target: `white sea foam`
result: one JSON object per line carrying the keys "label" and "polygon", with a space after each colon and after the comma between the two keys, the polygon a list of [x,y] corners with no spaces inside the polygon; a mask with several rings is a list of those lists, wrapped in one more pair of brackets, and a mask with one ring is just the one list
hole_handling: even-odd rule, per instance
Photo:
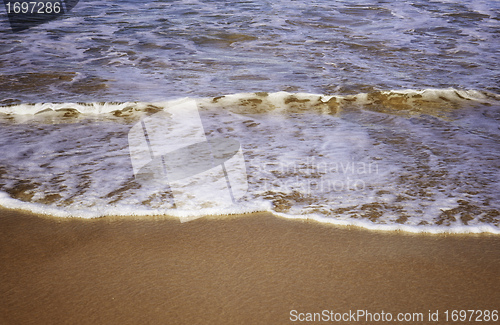
{"label": "white sea foam", "polygon": [[[443,111],[448,107],[457,107],[475,105],[493,105],[498,103],[500,96],[494,93],[476,90],[462,90],[450,88],[446,89],[430,89],[416,90],[412,89],[383,91],[353,95],[323,95],[319,94],[282,92],[270,93],[243,93],[228,95],[212,98],[197,98],[198,103],[201,107],[210,108],[226,107],[235,110],[240,106],[240,112],[248,113],[252,107],[259,109],[254,112],[269,112],[282,113],[298,111],[310,111],[315,110],[329,115],[332,111],[325,105],[311,105],[311,103],[324,104],[332,101],[335,107],[341,107],[356,105],[362,108],[381,103],[389,109],[400,104],[396,109],[419,113],[429,104],[432,108],[436,107],[438,111]],[[84,115],[99,115],[132,110],[138,112],[146,111],[152,107],[163,107],[185,101],[186,97],[174,100],[153,102],[113,102],[63,103],[41,103],[8,105],[0,106],[0,114],[7,114],[12,116],[23,115],[33,115],[45,112],[73,110]]]}
{"label": "white sea foam", "polygon": [[[248,185],[248,192],[234,206],[176,207],[172,191],[154,184],[142,184],[135,181],[127,137],[132,126],[147,116],[190,99],[149,103],[38,104],[3,107],[0,132],[0,205],[54,216],[91,218],[109,215],[132,216],[174,216],[186,221],[204,215],[222,215],[268,211],[284,217],[310,219],[335,224],[360,226],[371,229],[439,233],[488,232],[498,234],[500,225],[499,127],[500,115],[497,95],[485,92],[449,89],[429,89],[420,91],[392,91],[340,96],[332,96],[302,93],[249,93],[196,99],[206,138],[233,138],[240,143],[245,160]],[[169,134],[169,141],[182,144],[182,132]],[[65,117],[67,108],[80,112]]]}
{"label": "white sea foam", "polygon": [[[277,214],[374,228],[437,232],[496,232],[500,226],[500,160],[498,62],[498,1],[477,0],[460,3],[452,0],[381,2],[312,0],[306,3],[301,1],[208,2],[196,0],[167,2],[107,1],[87,0],[59,18],[21,33],[8,32],[7,13],[1,10],[0,63],[0,205],[60,216],[98,217],[108,215],[173,215],[182,218],[254,211],[270,211]],[[170,189],[135,182],[127,137],[132,125],[176,103],[172,99],[185,96],[197,101],[206,137],[236,139],[241,145],[247,169],[249,189],[237,206],[226,209],[219,207],[179,209]],[[182,148],[182,136],[168,137]]]}
{"label": "white sea foam", "polygon": [[[57,19],[20,33],[9,33],[6,27],[0,38],[0,55],[3,59],[0,81],[0,100],[7,102],[71,102],[100,100],[107,101],[147,101],[184,96],[196,97],[250,91],[286,91],[321,93],[357,93],[371,89],[438,88],[449,87],[498,91],[498,0],[481,0],[458,3],[454,1],[406,1],[369,3],[363,0],[330,2],[326,0],[273,2],[258,0],[252,2],[210,3],[203,1],[185,1],[140,3],[133,1],[107,2],[89,0],[77,4],[70,12]],[[8,27],[6,12],[0,12],[0,25]]]}
{"label": "white sea foam", "polygon": [[278,216],[289,219],[312,220],[323,223],[341,226],[353,226],[376,231],[400,231],[412,233],[422,233],[439,234],[450,233],[459,234],[482,233],[500,234],[500,228],[491,225],[463,226],[444,227],[440,226],[421,226],[398,224],[377,224],[363,220],[341,220],[333,218],[329,218],[319,215],[309,215],[306,217],[303,215],[291,215],[280,213],[276,213]]}

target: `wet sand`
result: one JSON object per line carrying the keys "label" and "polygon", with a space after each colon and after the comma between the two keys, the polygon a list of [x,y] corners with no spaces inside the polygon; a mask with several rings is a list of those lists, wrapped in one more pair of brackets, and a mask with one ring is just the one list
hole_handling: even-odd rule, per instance
{"label": "wet sand", "polygon": [[[324,310],[342,313],[361,310],[373,313],[423,313],[424,322],[404,322],[410,324],[426,323],[445,324],[445,310],[464,309],[500,309],[500,236],[486,235],[433,235],[367,231],[363,229],[325,225],[314,222],[285,220],[266,213],[229,217],[222,220],[203,218],[184,223],[168,218],[133,219],[107,218],[89,220],[47,218],[13,211],[0,210],[0,324],[280,324],[301,323],[291,321],[291,309],[301,313],[320,313]],[[429,311],[439,310],[439,322],[428,322]],[[359,324],[366,323],[362,317],[358,322],[338,322]]]}

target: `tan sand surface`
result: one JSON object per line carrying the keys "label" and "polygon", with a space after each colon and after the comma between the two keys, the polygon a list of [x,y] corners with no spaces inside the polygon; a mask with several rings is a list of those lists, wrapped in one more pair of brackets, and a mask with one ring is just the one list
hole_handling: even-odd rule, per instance
{"label": "tan sand surface", "polygon": [[[297,324],[291,319],[325,311],[344,314],[361,310],[374,314],[389,313],[395,318],[400,313],[422,313],[425,321],[391,322],[410,324],[445,324],[445,311],[465,309],[498,310],[500,306],[500,235],[434,235],[368,231],[363,229],[325,225],[314,222],[285,220],[266,213],[218,218],[201,218],[184,224],[173,218],[104,218],[91,220],[47,218],[14,211],[0,210],[0,324]],[[351,319],[337,324],[386,323]],[[439,322],[428,322],[429,312],[439,311]],[[449,322],[456,325],[470,322]]]}

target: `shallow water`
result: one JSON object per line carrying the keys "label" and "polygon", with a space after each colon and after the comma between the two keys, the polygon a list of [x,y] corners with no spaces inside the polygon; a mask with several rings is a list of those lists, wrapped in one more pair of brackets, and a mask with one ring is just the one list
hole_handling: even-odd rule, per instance
{"label": "shallow water", "polygon": [[475,89],[498,92],[498,69],[500,4],[496,1],[470,1],[459,3],[448,1],[334,1],[216,1],[91,1],[80,1],[72,11],[58,19],[20,33],[13,33],[9,30],[5,11],[0,11],[0,69],[0,97],[4,102],[141,101],[154,101],[187,96],[194,97],[215,96],[244,92],[264,91],[269,92],[283,91],[328,94],[353,94],[375,90],[442,88]]}
{"label": "shallow water", "polygon": [[[131,139],[132,128],[162,111],[191,99],[170,102],[81,105],[77,104],[29,105],[4,108],[0,145],[4,153],[0,161],[2,176],[2,204],[62,216],[96,217],[106,215],[153,215],[166,214],[184,217],[211,214],[243,213],[253,211],[270,211],[288,217],[308,218],[341,224],[355,224],[378,229],[404,229],[409,231],[498,232],[500,223],[499,176],[500,105],[495,95],[478,92],[461,92],[449,90],[436,90],[376,93],[334,97],[308,94],[273,93],[241,94],[196,100],[204,136],[208,139],[222,138],[236,140],[243,152],[245,180],[249,184],[235,204],[228,206],[217,203],[190,203],[181,207],[168,183],[143,183],[136,177]],[[170,134],[166,142],[187,147],[185,133]],[[192,191],[186,183],[178,186],[179,190]],[[186,158],[185,165],[196,163],[196,158]],[[26,115],[12,114],[7,111],[26,112]],[[168,134],[164,126],[160,133]]]}
{"label": "shallow water", "polygon": [[[311,218],[326,222],[361,225],[369,228],[440,232],[500,232],[500,153],[499,44],[499,4],[495,1],[472,1],[460,4],[447,1],[379,2],[349,1],[273,1],[156,1],[148,2],[130,1],[110,2],[84,1],[59,19],[15,34],[8,29],[6,13],[0,12],[0,204],[61,216],[93,217],[112,214],[196,216],[206,214],[224,214],[266,210],[288,217]],[[196,101],[205,137],[235,139],[241,144],[248,188],[232,207],[208,205],[175,206],[175,189],[136,181],[128,136],[133,126],[175,104],[183,97]],[[179,135],[175,140],[181,143],[186,139]]]}

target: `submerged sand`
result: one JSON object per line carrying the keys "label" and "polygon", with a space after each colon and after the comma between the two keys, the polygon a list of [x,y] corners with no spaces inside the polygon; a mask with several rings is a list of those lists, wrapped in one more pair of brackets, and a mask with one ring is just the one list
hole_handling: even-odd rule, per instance
{"label": "submerged sand", "polygon": [[[407,324],[430,323],[446,324],[444,312],[463,309],[499,310],[500,297],[500,235],[436,235],[370,231],[352,227],[339,227],[304,221],[286,220],[264,213],[218,218],[203,218],[184,223],[168,218],[105,218],[88,220],[48,218],[14,211],[0,210],[0,324],[290,324],[297,313],[321,313],[325,310],[337,313],[347,313],[362,310],[371,313],[422,313],[424,322],[412,321]],[[439,322],[428,322],[429,313],[439,312]],[[352,323],[367,323],[365,318],[355,322],[350,319]]]}

